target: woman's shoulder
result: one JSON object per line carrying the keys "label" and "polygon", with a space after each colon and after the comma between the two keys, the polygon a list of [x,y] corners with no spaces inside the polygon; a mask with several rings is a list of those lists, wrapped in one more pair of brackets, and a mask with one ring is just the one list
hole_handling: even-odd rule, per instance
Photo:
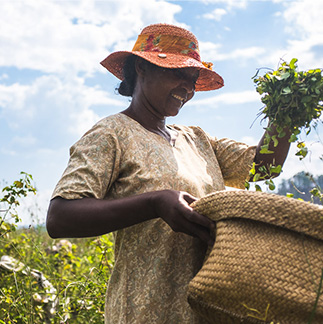
{"label": "woman's shoulder", "polygon": [[103,118],[96,123],[93,127],[103,127],[112,128],[125,127],[128,123],[129,125],[129,118],[122,113],[120,111],[119,113],[113,114]]}
{"label": "woman's shoulder", "polygon": [[188,136],[194,139],[209,139],[210,137],[201,127],[197,126],[187,126],[175,124],[173,125],[169,125],[178,132],[183,134],[184,136]]}
{"label": "woman's shoulder", "polygon": [[120,113],[115,113],[117,114],[110,115],[101,119],[92,126],[82,137],[87,136],[90,134],[94,134],[95,133],[103,135],[115,135],[121,132],[125,132],[130,127],[129,120],[124,114]]}

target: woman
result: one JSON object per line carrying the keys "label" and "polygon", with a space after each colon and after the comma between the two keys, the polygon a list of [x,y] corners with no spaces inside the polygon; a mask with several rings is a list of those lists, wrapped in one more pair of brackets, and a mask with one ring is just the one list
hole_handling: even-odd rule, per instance
{"label": "woman", "polygon": [[211,64],[201,62],[196,37],[187,30],[167,24],[154,24],[143,29],[132,51],[111,53],[101,64],[122,80],[118,93],[133,97],[129,106],[124,112],[102,119],[72,147],[70,161],[52,196],[47,219],[47,228],[51,238],[96,236],[115,231],[115,267],[109,283],[106,302],[105,323],[203,323],[192,312],[186,300],[187,285],[201,267],[206,247],[215,241],[211,234],[215,226],[209,219],[192,210],[189,205],[198,198],[217,190],[224,190],[226,185],[242,188],[253,160],[259,165],[283,164],[289,148],[288,139],[282,138],[272,155],[262,155],[258,152],[263,140],[257,147],[251,147],[226,139],[218,140],[209,136],[198,127],[166,126],[166,116],[176,116],[185,103],[191,99],[196,91],[214,90],[223,86],[223,79],[211,69]]}

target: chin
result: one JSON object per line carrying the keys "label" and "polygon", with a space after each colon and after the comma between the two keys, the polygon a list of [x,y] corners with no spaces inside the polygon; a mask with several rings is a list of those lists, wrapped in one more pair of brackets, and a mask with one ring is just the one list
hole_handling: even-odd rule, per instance
{"label": "chin", "polygon": [[167,112],[167,117],[174,117],[178,115],[180,111],[183,106],[179,106],[181,107],[174,108]]}
{"label": "chin", "polygon": [[170,113],[165,116],[167,117],[174,117],[178,115],[179,114],[179,110],[176,112]]}

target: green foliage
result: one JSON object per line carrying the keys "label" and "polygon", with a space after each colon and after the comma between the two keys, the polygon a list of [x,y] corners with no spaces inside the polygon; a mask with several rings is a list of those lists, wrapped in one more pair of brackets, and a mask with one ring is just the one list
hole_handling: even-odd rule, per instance
{"label": "green foliage", "polygon": [[323,204],[323,196],[322,192],[323,184],[323,175],[315,177],[311,174],[307,172],[300,172],[296,174],[290,179],[283,179],[277,189],[277,194],[284,195],[298,199],[312,202],[318,204]]}
{"label": "green foliage", "polygon": [[36,189],[32,183],[33,179],[31,175],[25,172],[21,172],[21,178],[15,181],[12,185],[4,187],[2,190],[3,195],[0,199],[0,238],[10,232],[15,230],[16,225],[9,222],[7,222],[13,219],[15,223],[18,223],[20,220],[17,213],[16,207],[20,205],[19,199],[28,195],[28,193],[32,193],[36,194]]}
{"label": "green foliage", "polygon": [[[270,191],[272,191],[276,189],[276,187],[274,183],[273,178],[277,176],[277,174],[280,174],[282,168],[280,165],[276,166],[271,165],[267,168],[264,166],[259,167],[259,172],[256,172],[256,165],[254,162],[251,169],[249,172],[249,177],[251,182],[265,181],[264,182],[264,183]],[[245,185],[245,187],[248,191],[250,188],[250,182],[246,180]],[[261,185],[255,184],[255,190],[258,191],[262,191],[262,190],[260,186]]]}
{"label": "green foliage", "polygon": [[[8,225],[0,239],[0,323],[55,324],[67,323],[71,324],[100,323],[104,322],[104,310],[106,287],[114,263],[112,234],[106,235],[96,238],[64,240],[51,240],[43,226],[13,229]],[[31,176],[24,173],[25,177],[15,182],[10,186],[4,188],[5,197],[0,201],[6,203],[7,208],[1,211],[6,215],[13,211],[14,207],[19,205],[19,200],[30,192],[35,193]],[[4,256],[11,261],[11,269],[4,266]],[[2,216],[2,224],[8,224]]]}
{"label": "green foliage", "polygon": [[[260,154],[271,154],[274,152],[269,147],[277,147],[280,138],[286,136],[286,133],[290,133],[289,142],[297,142],[297,151],[296,155],[301,160],[307,156],[308,152],[305,142],[299,139],[302,131],[304,130],[308,136],[312,128],[316,129],[319,123],[323,108],[323,82],[322,69],[314,69],[306,71],[297,71],[297,59],[293,58],[289,63],[281,60],[280,65],[277,70],[268,71],[264,76],[259,76],[259,69],[253,78],[258,93],[262,96],[261,101],[265,104],[259,113],[264,119],[268,118],[269,122],[265,134],[264,143],[261,148]],[[263,180],[269,190],[275,190],[275,185],[272,179],[280,173],[281,169],[280,165],[277,166],[271,165],[267,171],[265,167],[256,174],[254,165],[250,172],[250,181],[255,182]],[[322,199],[322,191],[318,186],[312,189],[311,195],[318,199]],[[257,183],[254,188],[258,191],[263,190]],[[250,183],[246,181],[245,188],[250,189]],[[278,134],[271,135],[274,128]],[[293,193],[287,193],[288,196],[292,197]],[[319,158],[323,161],[323,156]]]}
{"label": "green foliage", "polygon": [[[290,142],[294,142],[298,140],[301,130],[305,130],[306,134],[310,133],[312,127],[315,128],[323,110],[323,78],[321,69],[314,69],[306,71],[297,71],[297,59],[295,58],[288,63],[283,60],[277,70],[268,72],[262,76],[258,76],[259,70],[253,78],[256,85],[257,92],[262,96],[261,100],[265,105],[259,114],[265,116],[262,118],[269,118],[269,124],[267,128],[275,126],[278,132],[278,137],[284,137],[288,129],[291,133]],[[307,155],[307,149],[301,140],[298,144],[298,150],[297,154],[301,160]],[[277,145],[277,138],[268,136],[260,153],[272,153],[267,149],[271,140]]]}

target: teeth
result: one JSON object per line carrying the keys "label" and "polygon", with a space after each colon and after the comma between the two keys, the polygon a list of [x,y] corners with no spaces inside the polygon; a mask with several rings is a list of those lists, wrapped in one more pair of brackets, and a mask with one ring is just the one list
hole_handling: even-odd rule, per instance
{"label": "teeth", "polygon": [[173,97],[181,101],[185,101],[183,100],[185,99],[177,95],[173,94],[172,95]]}

